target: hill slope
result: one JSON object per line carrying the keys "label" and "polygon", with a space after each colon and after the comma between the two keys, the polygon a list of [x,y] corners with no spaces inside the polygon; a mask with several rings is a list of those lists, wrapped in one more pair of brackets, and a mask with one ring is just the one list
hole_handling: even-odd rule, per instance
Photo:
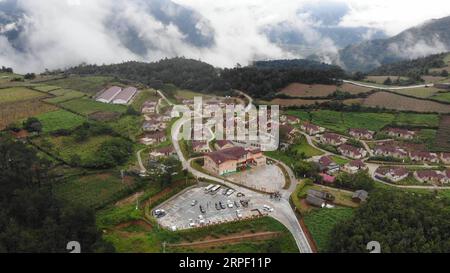
{"label": "hill slope", "polygon": [[448,30],[450,26],[450,16],[439,19],[431,20],[423,24],[406,30],[395,36],[388,39],[384,39],[372,40],[349,46],[339,52],[339,63],[346,69],[350,71],[370,71],[381,65],[409,59],[427,56],[433,54],[450,51],[450,33]]}

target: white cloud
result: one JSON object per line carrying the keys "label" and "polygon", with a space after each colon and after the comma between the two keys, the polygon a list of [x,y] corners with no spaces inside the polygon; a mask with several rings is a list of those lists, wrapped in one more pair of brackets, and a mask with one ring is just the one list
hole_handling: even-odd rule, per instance
{"label": "white cloud", "polygon": [[[174,2],[192,9],[199,13],[206,20],[198,22],[195,27],[206,34],[210,26],[213,30],[215,43],[210,47],[197,47],[185,41],[186,35],[175,24],[162,24],[144,8],[145,0],[18,0],[20,7],[24,9],[28,16],[23,19],[24,30],[21,36],[24,40],[25,52],[16,51],[1,34],[16,25],[0,26],[0,65],[14,66],[18,71],[41,71],[45,68],[54,69],[78,64],[82,62],[102,64],[132,60],[151,61],[165,57],[184,56],[202,60],[218,66],[232,66],[237,63],[246,64],[254,59],[265,58],[284,58],[305,57],[298,53],[293,53],[270,41],[263,31],[265,27],[283,23],[302,33],[306,41],[316,50],[323,53],[335,53],[337,49],[332,40],[319,34],[312,27],[315,23],[305,14],[296,13],[308,0],[172,0]],[[351,11],[342,19],[341,26],[374,26],[384,29],[393,34],[430,18],[446,16],[450,14],[448,1],[432,0],[423,1],[353,0],[340,0],[350,5]],[[135,30],[144,47],[148,48],[146,56],[138,56],[120,42],[117,31],[109,29],[107,23],[110,16],[122,21]],[[166,13],[176,15],[177,11],[170,6],[164,6]],[[371,38],[369,31],[366,38]]]}

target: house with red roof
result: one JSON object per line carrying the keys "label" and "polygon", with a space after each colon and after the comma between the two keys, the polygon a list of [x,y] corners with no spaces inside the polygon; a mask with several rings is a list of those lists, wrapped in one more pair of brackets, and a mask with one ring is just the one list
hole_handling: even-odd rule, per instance
{"label": "house with red roof", "polygon": [[411,160],[416,161],[424,162],[439,163],[439,158],[437,154],[424,151],[411,151],[409,155]]}
{"label": "house with red roof", "polygon": [[319,159],[318,163],[320,171],[324,171],[328,173],[328,174],[332,174],[337,172],[340,170],[340,166],[329,156],[323,156]]}
{"label": "house with red roof", "polygon": [[414,172],[414,175],[417,180],[424,183],[437,183],[441,184],[450,182],[446,172],[442,172],[434,170],[419,170]]}
{"label": "house with red roof", "polygon": [[350,145],[344,144],[338,147],[338,151],[343,155],[350,158],[356,159],[360,159],[364,158],[367,154],[367,152],[365,149],[357,147]]}
{"label": "house with red roof", "polygon": [[209,171],[215,174],[219,175],[223,175],[236,172],[240,170],[246,169],[248,167],[265,165],[266,161],[265,157],[261,151],[256,149],[246,149],[242,147],[233,147],[213,152],[206,153],[204,157],[204,168]]}
{"label": "house with red roof", "polygon": [[303,123],[300,127],[301,130],[305,132],[309,135],[315,135],[323,132],[326,130],[323,128],[310,123]]}
{"label": "house with red roof", "polygon": [[215,148],[218,150],[221,150],[230,148],[234,147],[234,145],[231,141],[227,140],[217,140],[215,144]]}
{"label": "house with red roof", "polygon": [[404,150],[398,147],[390,145],[377,145],[373,150],[374,155],[384,157],[390,157],[402,159],[407,157],[408,155],[408,153]]}
{"label": "house with red roof", "polygon": [[367,129],[359,128],[353,128],[349,129],[349,135],[357,139],[361,139],[372,140],[374,136],[374,132]]}
{"label": "house with red roof", "polygon": [[354,174],[358,172],[367,170],[368,167],[367,166],[363,161],[359,160],[353,160],[344,165],[343,170],[344,171],[351,174]]}
{"label": "house with red roof", "polygon": [[408,177],[409,173],[407,169],[403,167],[385,167],[383,166],[378,168],[375,172],[375,177],[382,180],[387,180],[393,182],[397,182],[402,180]]}
{"label": "house with red roof", "polygon": [[399,138],[409,140],[413,139],[415,135],[415,133],[416,132],[405,129],[399,128],[388,128],[386,131],[386,133],[390,136],[395,138]]}
{"label": "house with red roof", "polygon": [[347,140],[346,138],[338,134],[332,133],[324,133],[320,138],[322,143],[325,144],[336,146],[338,146],[344,144]]}
{"label": "house with red roof", "polygon": [[450,153],[441,153],[440,158],[441,161],[445,164],[450,164]]}
{"label": "house with red roof", "polygon": [[197,153],[204,153],[211,152],[211,150],[207,142],[208,141],[192,141],[192,150]]}

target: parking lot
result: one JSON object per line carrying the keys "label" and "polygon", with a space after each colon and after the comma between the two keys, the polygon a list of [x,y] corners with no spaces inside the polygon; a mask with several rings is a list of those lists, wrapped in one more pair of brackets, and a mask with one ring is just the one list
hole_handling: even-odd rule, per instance
{"label": "parking lot", "polygon": [[267,164],[269,165],[255,167],[249,170],[233,174],[226,177],[228,180],[244,185],[248,187],[266,192],[276,192],[280,190],[284,187],[285,181],[284,175],[278,166]]}
{"label": "parking lot", "polygon": [[[158,207],[153,213],[157,219],[159,224],[164,227],[173,230],[179,230],[214,224],[229,222],[270,213],[271,208],[264,208],[264,200],[255,199],[251,196],[243,196],[238,191],[231,194],[228,188],[221,186],[216,192],[206,191],[206,186],[193,188],[172,199]],[[161,215],[155,215],[156,210],[158,213],[162,211]],[[228,191],[229,195],[223,194]]]}

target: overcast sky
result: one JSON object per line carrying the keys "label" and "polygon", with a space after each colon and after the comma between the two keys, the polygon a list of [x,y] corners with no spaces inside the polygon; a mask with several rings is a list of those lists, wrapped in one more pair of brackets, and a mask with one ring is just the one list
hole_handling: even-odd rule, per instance
{"label": "overcast sky", "polygon": [[[300,58],[305,56],[287,51],[269,40],[263,29],[281,23],[294,27],[318,50],[334,53],[339,49],[329,38],[322,36],[314,30],[315,26],[324,24],[320,18],[313,18],[308,9],[314,9],[322,14],[341,7],[345,12],[335,25],[344,26],[365,26],[383,29],[389,35],[394,35],[405,29],[430,19],[442,17],[450,15],[450,0],[407,1],[403,0],[329,0],[323,1],[297,0],[172,0],[172,2],[182,6],[196,14],[186,18],[186,12],[167,0],[17,0],[18,6],[27,14],[21,19],[24,27],[21,31],[22,46],[21,51],[5,37],[6,33],[18,25],[0,25],[0,65],[12,66],[21,72],[30,71],[41,71],[45,68],[53,69],[76,65],[82,62],[102,64],[132,60],[153,61],[165,57],[184,56],[202,60],[221,67],[232,66],[238,63],[245,64],[257,58]],[[160,6],[164,16],[149,14],[147,7],[150,2]],[[194,20],[193,26],[184,33],[179,22],[188,22],[192,24]],[[8,17],[8,12],[0,10],[0,19]],[[165,17],[179,18],[178,24]],[[200,37],[204,45],[195,42]],[[0,0],[2,3],[15,0]]]}

